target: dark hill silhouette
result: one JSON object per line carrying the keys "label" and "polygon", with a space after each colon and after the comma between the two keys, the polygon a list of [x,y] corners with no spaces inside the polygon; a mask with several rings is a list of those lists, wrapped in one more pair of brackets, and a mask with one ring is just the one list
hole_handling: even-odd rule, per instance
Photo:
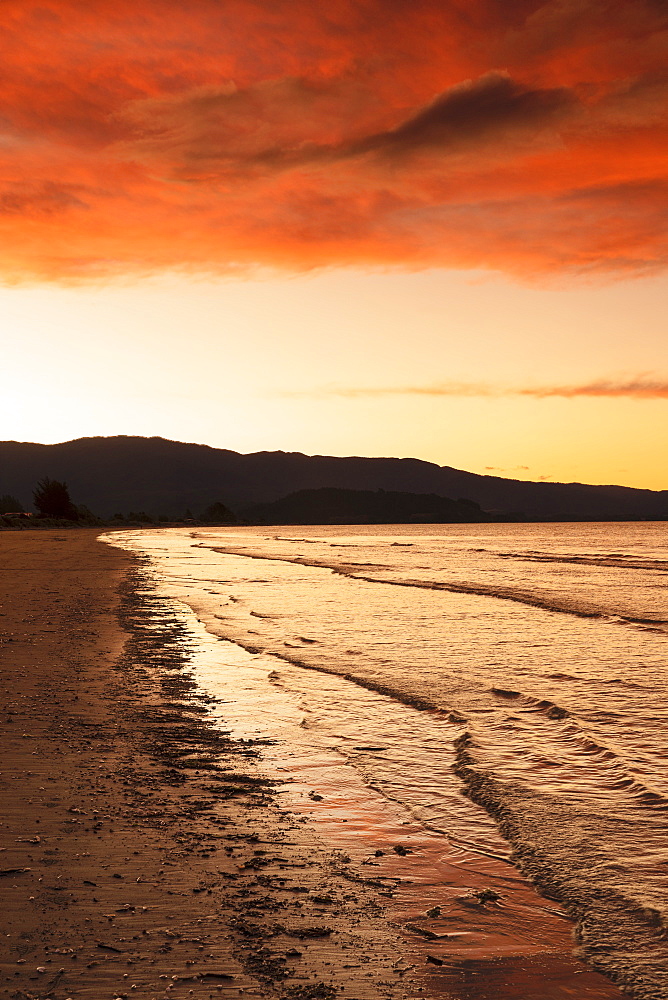
{"label": "dark hill silhouette", "polygon": [[384,524],[417,523],[464,523],[490,520],[473,501],[463,500],[456,501],[434,494],[420,494],[380,490],[366,491],[331,488],[300,490],[271,503],[255,505],[240,512],[243,519],[255,524]]}
{"label": "dark hill silhouette", "polygon": [[329,487],[356,490],[383,490],[470,498],[486,510],[522,513],[534,520],[668,519],[668,491],[639,490],[626,487],[524,482],[470,473],[415,459],[308,456],[299,453],[263,452],[246,455],[226,450],[156,438],[116,436],[80,439],[53,445],[12,442],[0,443],[0,493],[13,495],[29,508],[35,484],[46,477],[66,482],[75,499],[103,517],[135,509],[181,517],[186,510],[202,511],[214,502],[224,502],[236,512],[254,503],[271,502],[299,490]]}

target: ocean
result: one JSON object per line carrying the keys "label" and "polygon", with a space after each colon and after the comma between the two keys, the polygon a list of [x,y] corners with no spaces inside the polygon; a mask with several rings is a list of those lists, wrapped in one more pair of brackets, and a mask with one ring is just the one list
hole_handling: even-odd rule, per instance
{"label": "ocean", "polygon": [[[104,539],[142,555],[145,582],[188,623],[198,683],[218,698],[215,713],[222,726],[238,735],[266,741],[267,764],[284,777],[289,807],[313,816],[342,848],[388,853],[399,829],[405,843],[432,854],[428,875],[411,868],[412,896],[404,902],[407,915],[436,904],[443,914],[441,939],[457,934],[458,954],[489,969],[507,969],[491,994],[449,982],[453,996],[530,996],[594,998],[615,995],[583,976],[577,989],[555,957],[553,988],[543,961],[543,986],[527,987],[527,967],[556,948],[549,927],[541,944],[541,926],[564,920],[557,900],[574,920],[574,949],[589,964],[638,998],[668,998],[668,689],[668,537],[663,523],[540,524],[247,527],[144,530],[109,533]],[[473,923],[446,919],[463,881],[469,886]],[[489,887],[499,900],[474,897]]]}

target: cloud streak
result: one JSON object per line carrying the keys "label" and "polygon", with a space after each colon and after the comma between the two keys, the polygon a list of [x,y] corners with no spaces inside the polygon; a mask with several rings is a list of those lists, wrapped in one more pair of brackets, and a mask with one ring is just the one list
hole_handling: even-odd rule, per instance
{"label": "cloud streak", "polygon": [[330,266],[491,268],[527,279],[563,274],[643,274],[663,269],[668,259],[665,150],[668,79],[661,41],[668,23],[665,7],[654,0],[577,0],[472,1],[465,6],[427,0],[338,0],[324,7],[297,0],[288,5],[270,0],[195,0],[184,6],[169,0],[100,0],[84,9],[72,0],[8,0],[2,6],[0,105],[0,278],[75,281],[168,270],[223,274],[268,267],[298,271]]}
{"label": "cloud streak", "polygon": [[[503,72],[493,71],[450,87],[390,128],[358,137],[342,133],[340,117],[354,103],[358,115],[381,110],[371,94],[366,94],[348,80],[315,84],[304,78],[286,78],[262,82],[242,90],[230,85],[219,88],[200,88],[174,99],[163,98],[137,102],[125,110],[124,117],[140,136],[125,147],[139,157],[177,170],[183,177],[211,176],[212,172],[233,176],[253,170],[260,174],[269,175],[300,167],[334,166],[343,162],[365,158],[381,173],[421,154],[442,156],[490,146],[502,149],[527,139],[534,146],[539,135],[578,113],[580,102],[569,88],[528,88]],[[317,140],[319,131],[334,137],[326,142]]]}
{"label": "cloud streak", "polygon": [[627,398],[640,400],[657,399],[668,399],[668,380],[638,378],[627,381],[600,380],[580,385],[527,388],[517,390],[517,395],[533,396],[539,398],[559,397],[568,398],[584,397],[603,398]]}
{"label": "cloud streak", "polygon": [[423,385],[376,387],[337,387],[305,392],[286,393],[291,396],[305,396],[355,398],[396,396],[457,397],[488,397],[497,398],[517,396],[541,399],[552,398],[625,398],[639,400],[668,399],[668,379],[662,379],[640,376],[626,380],[602,379],[580,384],[506,387],[483,383],[447,382]]}
{"label": "cloud streak", "polygon": [[448,89],[393,129],[369,137],[343,151],[343,155],[353,156],[368,153],[389,157],[408,156],[424,150],[447,152],[471,145],[482,145],[495,142],[508,143],[516,136],[530,134],[535,141],[536,135],[574,113],[579,102],[573,92],[567,88],[529,88],[512,79],[507,73],[492,71],[475,80],[467,80]]}

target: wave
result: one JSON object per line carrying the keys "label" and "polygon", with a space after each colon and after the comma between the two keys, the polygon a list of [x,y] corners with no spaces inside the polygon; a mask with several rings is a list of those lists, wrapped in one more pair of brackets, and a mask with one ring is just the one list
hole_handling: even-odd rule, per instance
{"label": "wave", "polygon": [[561,554],[534,550],[512,551],[507,552],[482,548],[473,548],[468,550],[477,553],[484,553],[494,558],[544,563],[569,564],[583,565],[596,568],[611,568],[634,569],[653,572],[668,573],[668,560],[645,558],[619,553],[597,554]]}
{"label": "wave", "polygon": [[459,593],[510,601],[556,613],[573,615],[580,618],[601,620],[611,624],[645,627],[663,634],[668,634],[668,619],[611,612],[609,608],[575,599],[559,594],[524,590],[518,587],[468,583],[456,581],[441,581],[371,576],[362,571],[387,571],[391,567],[374,563],[329,562],[325,559],[254,552],[238,548],[200,545],[222,554],[254,559],[282,562],[329,570],[333,573],[369,583]]}
{"label": "wave", "polygon": [[[665,900],[665,873],[653,854],[652,842],[665,837],[665,824],[657,824],[651,801],[642,800],[625,807],[623,802],[613,803],[609,810],[602,809],[595,796],[564,796],[548,790],[528,788],[526,784],[501,776],[480,759],[474,735],[468,730],[456,740],[457,756],[455,771],[465,785],[467,795],[495,819],[503,836],[512,844],[514,861],[522,872],[533,880],[545,895],[562,903],[576,923],[576,941],[585,960],[641,1000],[665,1000],[668,996],[668,910]],[[616,858],[609,848],[616,838],[620,822],[630,832],[636,830],[633,873],[624,857]],[[638,814],[638,805],[645,806],[645,818]],[[646,796],[655,795],[645,788]]]}
{"label": "wave", "polygon": [[276,535],[272,536],[274,540],[279,541],[284,541],[293,543],[306,544],[318,544],[320,540],[298,537],[293,537]]}
{"label": "wave", "polygon": [[[665,932],[668,914],[660,901],[660,871],[656,879],[642,853],[647,843],[647,857],[658,847],[668,805],[668,800],[627,770],[627,763],[614,748],[593,737],[573,713],[554,700],[535,697],[521,690],[496,686],[488,688],[492,705],[497,702],[499,713],[466,716],[429,697],[415,697],[399,687],[312,659],[304,649],[279,652],[274,648],[262,649],[229,633],[228,638],[252,652],[270,652],[272,656],[304,669],[338,676],[360,686],[454,724],[453,741],[455,756],[454,770],[470,799],[487,810],[512,848],[512,860],[546,895],[559,901],[574,919],[579,950],[589,963],[643,1000],[668,999],[668,955]],[[633,882],[629,865],[616,850],[620,827],[638,845],[633,858]],[[467,848],[482,853],[479,845],[470,843]],[[506,726],[505,738],[499,739],[499,728]]]}
{"label": "wave", "polygon": [[[504,730],[502,740],[492,739],[490,765],[493,771],[499,760],[498,748],[504,744],[508,749],[514,772],[531,784],[533,777],[549,764],[564,793],[618,799],[620,795],[634,801],[635,805],[655,810],[668,811],[668,798],[644,784],[639,777],[629,772],[626,761],[614,748],[594,738],[568,708],[549,698],[535,696],[519,690],[492,685],[489,690],[489,708],[503,711],[485,718],[484,727],[498,734],[499,727]],[[341,660],[333,664],[322,660],[318,651],[319,641],[304,635],[296,637],[300,643],[286,642],[279,649],[271,637],[267,639],[216,616],[221,623],[224,637],[254,654],[268,654],[302,669],[337,676],[364,688],[460,726],[474,727],[476,715],[471,716],[424,692],[411,691],[387,678],[371,678],[351,665],[346,669]],[[598,711],[596,718],[606,715],[605,721],[614,724],[618,719],[614,713]],[[607,678],[610,683],[627,683],[615,678]],[[506,705],[514,714],[509,716],[504,710]],[[504,719],[501,723],[494,724],[493,718]],[[221,635],[217,626],[214,634]],[[523,724],[517,727],[516,718]]]}
{"label": "wave", "polygon": [[[588,723],[574,719],[572,712],[548,699],[541,699],[516,691],[494,687],[489,690],[501,703],[508,702],[517,714],[512,716],[505,715],[500,723],[489,722],[485,724],[492,735],[487,754],[487,761],[502,761],[500,729],[504,738],[503,743],[509,750],[513,773],[523,773],[531,785],[533,773],[539,774],[542,767],[547,766],[553,769],[547,783],[540,777],[540,787],[550,787],[558,783],[564,793],[599,797],[608,795],[619,801],[619,792],[635,805],[668,811],[668,797],[644,783],[632,770],[634,765],[611,745],[593,737],[586,727]],[[603,715],[608,723],[618,722],[620,717],[612,712],[597,712],[596,717],[600,720]]]}

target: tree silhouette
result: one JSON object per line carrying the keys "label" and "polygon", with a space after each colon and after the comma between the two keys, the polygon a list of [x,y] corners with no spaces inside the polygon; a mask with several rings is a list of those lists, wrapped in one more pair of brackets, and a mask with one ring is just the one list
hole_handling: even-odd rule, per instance
{"label": "tree silhouette", "polygon": [[24,509],[18,499],[12,495],[6,494],[0,496],[0,514],[8,513],[9,512],[14,513],[23,512]]}
{"label": "tree silhouette", "polygon": [[201,514],[201,520],[219,523],[237,523],[236,515],[220,501],[212,504]]}
{"label": "tree silhouette", "polygon": [[77,520],[79,516],[77,510],[70,497],[66,483],[51,479],[47,477],[38,483],[33,493],[33,502],[40,515],[45,517],[64,518],[71,520]]}

